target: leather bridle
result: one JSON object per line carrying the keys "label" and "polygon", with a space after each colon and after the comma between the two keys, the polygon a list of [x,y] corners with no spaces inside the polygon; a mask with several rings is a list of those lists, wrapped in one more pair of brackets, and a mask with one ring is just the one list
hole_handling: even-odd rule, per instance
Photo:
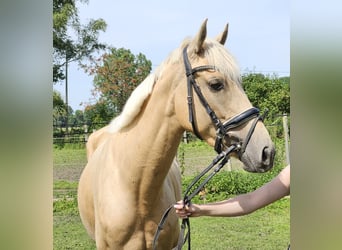
{"label": "leather bridle", "polygon": [[[206,65],[192,68],[187,55],[187,45],[183,50],[183,58],[187,80],[187,88],[188,96],[187,96],[189,115],[189,121],[192,126],[194,134],[200,139],[202,139],[197,127],[193,102],[193,91],[194,89],[201,103],[214,124],[216,131],[215,147],[214,147],[218,154],[209,166],[200,173],[192,182],[184,193],[183,204],[186,205],[190,205],[192,198],[200,192],[205,185],[215,174],[219,172],[224,165],[228,162],[229,157],[232,152],[236,152],[239,156],[241,158],[246,149],[248,143],[255,129],[257,122],[264,119],[267,111],[261,116],[258,108],[252,107],[222,123],[213,110],[203,95],[200,88],[196,82],[195,77],[195,73],[202,71],[212,70],[216,71],[217,67],[210,65]],[[228,146],[224,145],[223,140],[229,130],[239,127],[253,119],[255,119],[252,124],[244,140]],[[188,241],[188,249],[190,250],[191,246],[190,229],[190,222],[188,218],[182,220],[180,236],[178,242],[177,249],[181,250],[186,241]],[[156,231],[153,242],[153,249],[157,248],[158,239],[169,212],[173,209],[173,203],[164,213]],[[210,171],[212,171],[202,183],[196,186],[198,187],[192,192],[191,191],[204,175]],[[189,231],[185,234],[186,229]]]}
{"label": "leather bridle", "polygon": [[256,125],[258,121],[263,119],[264,115],[260,115],[259,109],[253,107],[226,121],[222,123],[218,118],[213,109],[212,109],[203,95],[200,88],[196,82],[195,77],[195,73],[202,71],[211,70],[218,70],[215,66],[210,65],[206,65],[192,68],[187,54],[187,45],[183,50],[183,59],[185,67],[185,71],[187,79],[187,88],[188,96],[187,96],[189,115],[189,121],[192,125],[193,131],[198,138],[202,140],[202,138],[198,130],[196,123],[194,107],[193,102],[193,90],[195,91],[201,103],[205,109],[216,129],[215,150],[219,153],[221,153],[224,146],[223,141],[224,137],[227,135],[228,131],[244,124],[250,120],[256,118],[253,123],[244,141],[242,142],[237,142],[236,147],[236,152],[237,150],[240,158],[241,158],[254,131]]}

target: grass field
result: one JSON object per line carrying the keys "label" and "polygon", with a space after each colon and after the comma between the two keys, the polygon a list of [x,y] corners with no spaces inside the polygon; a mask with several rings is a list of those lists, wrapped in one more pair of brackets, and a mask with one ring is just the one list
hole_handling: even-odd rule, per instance
{"label": "grass field", "polygon": [[[286,250],[290,240],[290,200],[288,197],[246,216],[231,218],[215,218],[203,217],[191,219],[191,245],[193,250],[212,249],[243,250],[247,249],[276,250]],[[81,148],[79,149],[54,149],[54,209],[53,213],[54,217],[54,249],[58,250],[67,249],[95,249],[95,244],[88,236],[80,220],[77,207],[76,190],[80,174],[86,162],[86,157],[85,150]],[[187,168],[184,174],[191,175],[197,172],[202,168],[206,167],[211,160],[213,155],[212,150],[202,145],[191,147],[187,147],[184,151],[184,164]]]}

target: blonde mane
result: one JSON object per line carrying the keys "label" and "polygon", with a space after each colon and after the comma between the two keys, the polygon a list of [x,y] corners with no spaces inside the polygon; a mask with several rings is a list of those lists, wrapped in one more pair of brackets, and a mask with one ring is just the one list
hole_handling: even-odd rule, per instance
{"label": "blonde mane", "polygon": [[152,73],[147,76],[143,82],[139,84],[135,90],[133,91],[131,95],[127,101],[121,114],[113,119],[110,123],[107,130],[108,132],[113,133],[118,132],[125,127],[130,124],[139,113],[144,102],[149,95],[152,91],[154,84],[156,80],[155,78],[155,74]]}
{"label": "blonde mane", "polygon": [[[152,92],[155,83],[163,74],[167,64],[183,64],[182,52],[184,47],[190,44],[191,40],[189,39],[185,39],[180,47],[174,50],[159,66],[154,73],[151,73],[132,93],[127,101],[121,114],[113,119],[110,123],[107,130],[108,132],[113,133],[119,132],[131,123],[139,113],[144,102]],[[204,47],[204,56],[208,61],[208,65],[214,65],[217,69],[220,72],[224,75],[226,79],[230,80],[236,83],[241,87],[241,77],[239,68],[233,56],[220,43],[213,39],[208,38],[205,42]],[[190,60],[197,57],[196,53],[190,47],[188,51],[188,56]]]}
{"label": "blonde mane", "polygon": [[230,80],[236,83],[241,86],[241,77],[240,70],[235,58],[233,56],[226,48],[217,41],[213,39],[207,39],[206,42],[205,46],[207,46],[207,50],[206,48],[204,52],[204,57],[208,60],[208,64],[210,65],[214,65],[217,69],[218,71],[224,75],[227,80]]}

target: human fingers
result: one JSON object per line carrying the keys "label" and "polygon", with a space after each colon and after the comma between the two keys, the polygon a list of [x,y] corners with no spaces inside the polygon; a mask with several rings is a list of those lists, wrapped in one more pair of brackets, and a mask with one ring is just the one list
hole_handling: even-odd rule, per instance
{"label": "human fingers", "polygon": [[191,213],[187,211],[184,209],[176,209],[176,211],[175,211],[178,217],[184,219],[182,218],[187,218],[191,216]]}
{"label": "human fingers", "polygon": [[174,208],[177,209],[183,209],[184,207],[184,203],[181,199],[181,201],[178,201],[175,205],[174,203]]}
{"label": "human fingers", "polygon": [[181,201],[177,202],[175,205],[174,203],[174,208],[179,211],[184,211],[191,212],[191,204],[190,206],[188,205],[184,205],[183,201]]}
{"label": "human fingers", "polygon": [[192,214],[188,211],[189,207],[188,206],[184,206],[184,205],[183,201],[180,201],[175,204],[174,205],[175,211],[178,217],[182,218],[186,218]]}

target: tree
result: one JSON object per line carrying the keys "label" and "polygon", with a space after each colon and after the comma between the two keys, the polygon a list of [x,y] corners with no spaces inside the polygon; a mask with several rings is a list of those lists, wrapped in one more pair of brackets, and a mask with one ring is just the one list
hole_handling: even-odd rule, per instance
{"label": "tree", "polygon": [[[78,62],[80,66],[84,66],[83,60],[88,59],[92,60],[93,53],[94,53],[106,48],[106,46],[98,42],[99,31],[105,31],[106,27],[106,22],[102,19],[98,19],[96,20],[92,19],[85,25],[81,24],[78,14],[78,10],[76,6],[77,0],[54,0],[53,4],[53,81],[54,83],[65,80],[65,103],[67,108],[66,111],[66,133],[68,133],[69,114],[68,105],[68,78],[67,74],[68,70],[68,64],[74,61]],[[79,2],[87,3],[87,0],[79,0]]]}
{"label": "tree", "polygon": [[106,104],[100,101],[93,105],[89,105],[85,107],[84,114],[85,123],[89,126],[89,130],[98,129],[104,126],[109,123],[113,117],[112,113]]}
{"label": "tree", "polygon": [[107,122],[107,118],[111,119],[121,112],[125,103],[132,92],[140,82],[142,82],[150,72],[152,64],[143,54],[133,55],[129,49],[119,48],[120,49],[111,48],[108,53],[105,53],[95,66],[89,69],[90,74],[95,75],[94,80],[94,95],[100,96],[99,97],[97,105],[93,105],[90,109],[96,108],[102,115],[103,121]]}
{"label": "tree", "polygon": [[[266,76],[262,74],[248,74],[243,76],[242,75],[244,89],[252,104],[257,107],[263,112],[267,109],[268,111],[266,122],[274,124],[282,124],[281,116],[284,114],[290,114],[290,86],[289,77],[285,77],[281,78],[273,77]],[[282,137],[282,126],[277,126],[279,127],[275,131],[278,137]]]}
{"label": "tree", "polygon": [[58,91],[54,90],[53,93],[53,124],[56,125],[62,121],[66,114],[66,106],[62,98],[60,93]]}
{"label": "tree", "polygon": [[59,126],[63,127],[66,126],[67,120],[67,110],[69,115],[68,118],[68,122],[72,124],[81,124],[84,122],[83,113],[82,111],[78,110],[75,111],[75,115],[73,109],[69,106],[68,105],[68,110],[66,104],[62,98],[60,93],[58,91],[54,90],[53,91],[53,122],[54,126]]}
{"label": "tree", "polygon": [[271,78],[262,74],[248,74],[243,76],[242,76],[244,88],[252,104],[262,110],[269,109],[269,117],[274,117],[285,113],[288,114],[290,113],[290,87],[288,77],[280,78],[275,77]]}
{"label": "tree", "polygon": [[81,110],[76,110],[74,114],[75,123],[80,126],[83,125],[84,125],[85,120],[84,117],[84,112]]}
{"label": "tree", "polygon": [[[53,82],[56,83],[65,79],[66,77],[66,69],[67,63],[75,61],[81,64],[84,59],[91,59],[94,52],[98,52],[106,47],[106,45],[99,43],[98,40],[99,33],[106,30],[106,24],[103,19],[91,20],[87,24],[83,25],[80,22],[76,5],[77,0],[53,0],[53,78]],[[85,3],[89,2],[86,0],[79,0],[79,2]]]}

